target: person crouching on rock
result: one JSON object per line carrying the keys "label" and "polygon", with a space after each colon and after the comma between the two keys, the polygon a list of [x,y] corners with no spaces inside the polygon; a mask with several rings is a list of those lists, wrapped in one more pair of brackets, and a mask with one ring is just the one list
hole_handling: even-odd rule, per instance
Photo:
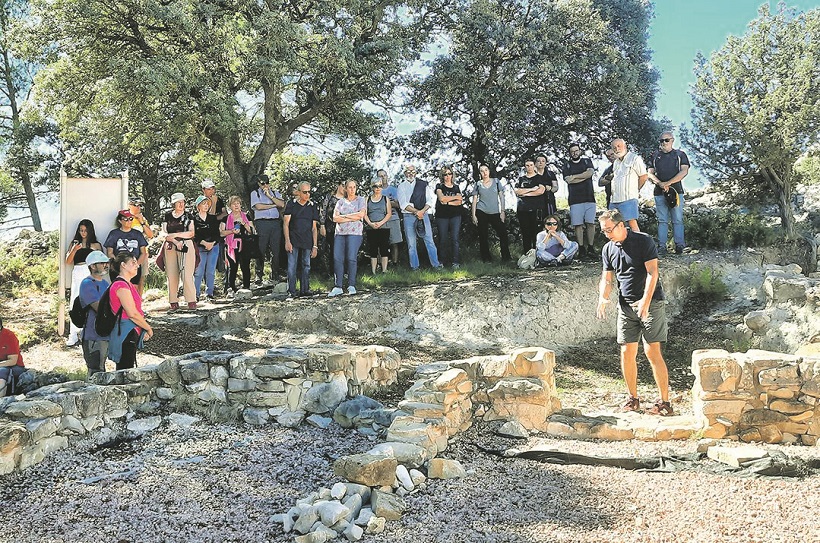
{"label": "person crouching on rock", "polygon": [[110,288],[110,302],[111,310],[115,315],[122,307],[123,315],[110,334],[109,343],[108,358],[115,362],[117,370],[132,368],[136,366],[136,355],[137,349],[142,347],[142,341],[150,339],[153,335],[153,330],[145,318],[142,308],[142,299],[138,292],[136,286],[130,282],[139,273],[140,265],[130,253],[122,252],[115,257],[114,266],[117,276]]}
{"label": "person crouching on rock", "polygon": [[544,230],[538,233],[536,241],[536,257],[540,266],[561,266],[570,264],[580,247],[577,242],[569,240],[567,236],[560,228],[560,220],[557,215],[553,214],[547,217],[544,222]]}

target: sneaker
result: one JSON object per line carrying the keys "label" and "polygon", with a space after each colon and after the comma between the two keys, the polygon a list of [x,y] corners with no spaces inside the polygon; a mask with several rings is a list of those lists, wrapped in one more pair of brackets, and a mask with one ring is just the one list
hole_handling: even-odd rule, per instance
{"label": "sneaker", "polygon": [[355,295],[357,292],[356,288],[353,286],[349,286],[347,292],[348,295]]}
{"label": "sneaker", "polygon": [[335,297],[343,294],[343,289],[339,287],[335,287],[328,293],[328,297]]}
{"label": "sneaker", "polygon": [[666,247],[662,247],[658,248],[658,255],[661,256],[666,256],[668,255],[668,251]]}
{"label": "sneaker", "polygon": [[560,263],[556,260],[545,261],[545,267],[557,267],[559,264]]}
{"label": "sneaker", "polygon": [[640,402],[638,398],[633,396],[630,396],[621,408],[621,412],[636,412],[640,410]]}
{"label": "sneaker", "polygon": [[675,248],[675,254],[677,255],[681,255],[684,251],[684,246],[682,245],[676,245]]}
{"label": "sneaker", "polygon": [[674,414],[673,409],[669,401],[665,401],[657,400],[652,408],[651,408],[646,412],[653,415],[664,416],[671,416]]}
{"label": "sneaker", "polygon": [[189,302],[188,305],[188,309],[191,310],[196,310],[197,308],[197,303],[195,302]]}
{"label": "sneaker", "polygon": [[213,295],[209,295],[205,297],[205,303],[211,303],[211,304],[215,303],[215,299]]}
{"label": "sneaker", "polygon": [[175,302],[171,303],[170,304],[170,308],[168,309],[174,311],[179,309],[179,303]]}
{"label": "sneaker", "polygon": [[233,291],[229,291],[226,296],[227,299],[233,299],[235,295],[235,292]]}
{"label": "sneaker", "polygon": [[458,263],[453,263],[452,265],[452,269],[460,269],[460,264]]}

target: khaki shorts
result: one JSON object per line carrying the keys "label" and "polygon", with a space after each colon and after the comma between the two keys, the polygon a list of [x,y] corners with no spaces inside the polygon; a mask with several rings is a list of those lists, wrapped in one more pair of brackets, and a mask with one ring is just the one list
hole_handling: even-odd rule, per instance
{"label": "khaki shorts", "polygon": [[629,305],[619,304],[617,323],[617,342],[622,345],[639,342],[642,336],[645,343],[666,342],[668,333],[668,324],[666,316],[664,300],[657,301],[653,299],[650,303],[648,314],[646,320],[641,320],[634,309]]}

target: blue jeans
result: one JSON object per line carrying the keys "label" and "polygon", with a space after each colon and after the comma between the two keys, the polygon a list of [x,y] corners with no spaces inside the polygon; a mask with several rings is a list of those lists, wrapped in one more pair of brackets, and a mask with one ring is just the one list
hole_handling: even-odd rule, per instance
{"label": "blue jeans", "polygon": [[654,197],[658,222],[658,239],[660,248],[665,249],[668,241],[668,225],[670,221],[670,215],[673,228],[673,238],[676,246],[684,246],[684,234],[683,215],[684,195],[679,193],[679,204],[673,208],[668,207],[665,197],[661,195]]}
{"label": "blue jeans", "polygon": [[206,296],[214,296],[215,273],[218,262],[220,250],[219,244],[215,244],[210,252],[200,245],[198,248],[200,259],[199,265],[197,267],[194,275],[194,279],[197,299],[199,298],[203,276],[205,277],[206,285]]}
{"label": "blue jeans", "polygon": [[[415,214],[403,213],[404,229],[408,247],[410,266],[413,270],[418,269],[419,265],[419,258],[416,244],[417,240],[416,224],[418,220]],[[423,238],[431,265],[435,268],[441,267],[433,237],[430,219],[428,214],[424,214],[423,219],[425,230]]]}
{"label": "blue jeans", "polygon": [[312,249],[308,248],[301,248],[293,247],[292,252],[287,253],[287,262],[288,292],[292,295],[296,295],[297,268],[301,261],[301,273],[299,277],[300,289],[300,294],[309,294],[310,290],[309,283],[309,278],[311,254]]}
{"label": "blue jeans", "polygon": [[342,288],[345,269],[346,265],[348,276],[348,286],[355,287],[356,283],[357,275],[358,252],[362,242],[363,235],[340,235],[337,233],[334,238],[334,263],[335,287]]}
{"label": "blue jeans", "polygon": [[459,264],[459,236],[461,221],[461,215],[450,218],[436,218],[439,232],[439,240],[442,246],[441,253],[441,261],[450,264]]}

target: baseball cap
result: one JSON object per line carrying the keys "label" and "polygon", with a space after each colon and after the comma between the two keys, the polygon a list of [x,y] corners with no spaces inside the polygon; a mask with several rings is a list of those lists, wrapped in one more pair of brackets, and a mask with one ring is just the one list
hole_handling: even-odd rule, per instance
{"label": "baseball cap", "polygon": [[118,218],[133,218],[134,216],[130,211],[129,209],[123,209],[118,212]]}
{"label": "baseball cap", "polygon": [[110,261],[107,255],[101,251],[95,250],[90,253],[86,258],[86,264],[89,265],[103,263],[109,263]]}
{"label": "baseball cap", "polygon": [[[203,195],[201,195],[196,198],[195,203],[195,207],[198,207],[200,203],[206,201],[210,204],[210,199]],[[202,187],[205,188],[209,188],[207,187]]]}
{"label": "baseball cap", "polygon": [[172,205],[177,202],[186,200],[185,199],[184,193],[178,192],[171,195],[170,201]]}
{"label": "baseball cap", "polygon": [[201,184],[201,188],[205,189],[208,188],[214,188],[215,184],[211,179],[207,178],[203,180]]}
{"label": "baseball cap", "polygon": [[679,203],[679,197],[678,193],[674,188],[670,186],[668,190],[664,194],[668,207],[671,208],[677,207]]}

